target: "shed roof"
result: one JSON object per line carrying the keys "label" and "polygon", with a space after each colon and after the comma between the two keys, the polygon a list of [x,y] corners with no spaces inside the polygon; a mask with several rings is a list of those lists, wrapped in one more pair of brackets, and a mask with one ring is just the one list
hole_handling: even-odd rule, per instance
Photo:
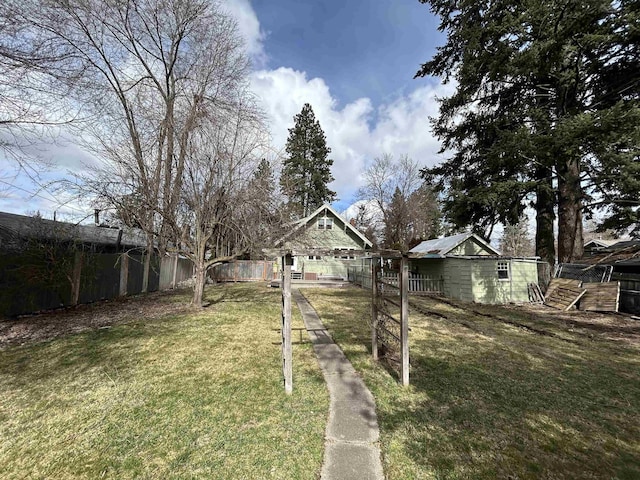
{"label": "shed roof", "polygon": [[88,244],[133,247],[146,247],[146,236],[142,230],[128,227],[118,228],[103,227],[94,225],[82,225],[14,214],[4,212],[0,212],[0,233],[11,238],[30,238],[44,240],[71,241]]}
{"label": "shed roof", "polygon": [[409,251],[410,256],[415,258],[438,257],[443,257],[460,245],[471,239],[479,244],[491,255],[500,255],[500,252],[494,248],[479,236],[473,233],[463,233],[461,234],[424,241]]}

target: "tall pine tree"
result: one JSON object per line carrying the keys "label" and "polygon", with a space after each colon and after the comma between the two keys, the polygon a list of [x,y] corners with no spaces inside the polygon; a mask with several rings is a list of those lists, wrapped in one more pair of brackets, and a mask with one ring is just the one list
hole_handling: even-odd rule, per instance
{"label": "tall pine tree", "polygon": [[293,128],[289,129],[289,135],[286,146],[287,157],[283,163],[283,169],[280,181],[283,192],[289,199],[288,204],[293,215],[299,217],[307,216],[324,203],[329,203],[336,199],[336,193],[328,188],[328,184],[333,181],[331,170],[333,161],[327,157],[332,150],[327,146],[325,135],[312,109],[311,105],[307,103],[303,107],[301,112],[294,117],[295,124]]}
{"label": "tall pine tree", "polygon": [[443,151],[454,153],[446,163],[425,172],[426,179],[439,179],[446,188],[445,207],[449,220],[458,225],[472,225],[486,235],[497,222],[515,223],[529,201],[536,210],[536,253],[552,264],[555,259],[553,222],[558,214],[558,258],[560,262],[572,261],[582,253],[582,214],[594,206],[609,207],[612,221],[632,225],[638,216],[638,183],[628,179],[637,178],[640,99],[638,33],[634,26],[640,10],[638,2],[605,0],[552,2],[495,0],[477,1],[420,0],[431,5],[432,11],[441,17],[440,29],[448,32],[447,43],[418,71],[417,76],[433,75],[457,81],[456,93],[442,101],[439,117],[434,121],[435,132],[443,141]]}

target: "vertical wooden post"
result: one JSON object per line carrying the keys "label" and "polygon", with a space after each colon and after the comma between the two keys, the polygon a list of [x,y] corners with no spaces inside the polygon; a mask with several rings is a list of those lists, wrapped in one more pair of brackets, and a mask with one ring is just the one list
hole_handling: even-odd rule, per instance
{"label": "vertical wooden post", "polygon": [[371,268],[371,303],[372,307],[371,312],[371,331],[372,353],[373,360],[377,361],[378,359],[377,323],[378,318],[377,305],[378,298],[377,283],[377,264],[376,266],[377,259],[373,257]]}
{"label": "vertical wooden post", "polygon": [[409,385],[409,342],[408,335],[409,307],[408,288],[409,284],[408,265],[408,258],[403,255],[401,262],[400,288],[401,302],[401,362],[402,360],[401,369],[402,385],[405,386]]}
{"label": "vertical wooden post", "polygon": [[291,269],[292,259],[291,255],[282,256],[282,346],[283,368],[285,391],[288,395],[292,393],[292,354],[291,321]]}
{"label": "vertical wooden post", "polygon": [[79,303],[79,299],[81,283],[81,276],[83,255],[82,251],[78,250],[74,254],[74,264],[72,276],[71,305],[76,305]]}
{"label": "vertical wooden post", "polygon": [[177,279],[177,275],[178,263],[179,255],[176,251],[173,261],[173,270],[172,275],[171,288],[174,289],[176,288]]}
{"label": "vertical wooden post", "polygon": [[119,296],[127,296],[128,281],[129,261],[129,257],[127,253],[122,253],[120,259],[121,264],[120,271],[120,281]]}

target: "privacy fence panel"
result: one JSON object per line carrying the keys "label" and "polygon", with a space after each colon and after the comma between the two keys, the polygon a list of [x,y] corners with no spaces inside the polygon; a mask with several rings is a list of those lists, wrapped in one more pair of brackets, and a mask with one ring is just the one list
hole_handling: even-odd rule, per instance
{"label": "privacy fence panel", "polygon": [[[35,246],[10,255],[0,255],[0,316],[12,316],[102,300],[110,299],[123,295],[134,295],[142,292],[144,269],[144,258],[141,254],[97,253],[87,252],[80,249],[73,251],[68,248],[60,248],[48,246]],[[148,281],[148,292],[158,290],[160,284],[161,268],[160,259],[154,255],[151,260],[151,265]],[[192,272],[185,262],[179,262],[177,276],[179,282]]]}
{"label": "privacy fence panel", "polygon": [[220,282],[266,281],[274,279],[274,262],[270,261],[237,260],[235,261],[219,265],[210,270],[210,277],[214,280]]}
{"label": "privacy fence panel", "polygon": [[620,281],[620,288],[619,311],[633,314],[640,315],[640,274],[617,272],[612,273],[611,281]]}
{"label": "privacy fence panel", "polygon": [[173,255],[163,257],[161,261],[160,269],[159,286],[160,290],[172,288],[184,281],[192,278],[194,273],[193,270],[193,263],[187,258]]}

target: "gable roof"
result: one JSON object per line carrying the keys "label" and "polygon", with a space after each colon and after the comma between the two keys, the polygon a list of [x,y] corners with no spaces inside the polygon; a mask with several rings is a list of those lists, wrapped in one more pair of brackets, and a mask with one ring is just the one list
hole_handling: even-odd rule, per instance
{"label": "gable roof", "polygon": [[298,231],[303,228],[322,214],[327,212],[331,212],[333,216],[339,220],[370,248],[373,246],[372,242],[368,239],[355,227],[349,222],[342,218],[338,212],[334,210],[329,204],[324,204],[315,211],[309,215],[292,223],[292,230],[276,242],[276,246],[288,239]]}
{"label": "gable roof", "polygon": [[453,250],[468,240],[472,239],[482,246],[490,255],[500,255],[500,252],[498,251],[476,234],[472,233],[465,233],[456,235],[424,241],[409,251],[412,257],[416,258],[437,257],[443,258]]}
{"label": "gable roof", "polygon": [[601,249],[610,247],[620,241],[618,240],[610,240],[596,239],[592,239],[584,244],[584,250],[590,250]]}

